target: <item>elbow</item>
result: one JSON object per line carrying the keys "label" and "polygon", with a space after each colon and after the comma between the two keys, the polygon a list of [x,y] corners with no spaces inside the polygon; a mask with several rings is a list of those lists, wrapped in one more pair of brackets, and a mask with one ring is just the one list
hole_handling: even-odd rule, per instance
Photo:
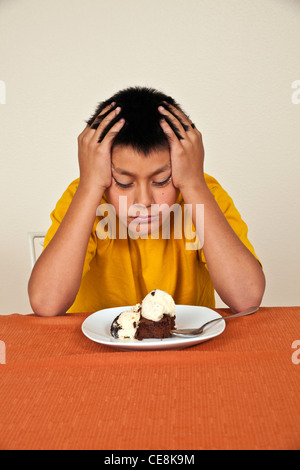
{"label": "elbow", "polygon": [[45,273],[37,271],[38,264],[36,264],[29,279],[27,290],[30,304],[33,312],[40,317],[52,317],[65,315],[67,311],[75,301],[75,297],[74,292],[67,292],[58,281],[54,283],[49,280],[45,274]]}
{"label": "elbow", "polygon": [[29,301],[32,309],[33,313],[40,317],[52,317],[65,315],[67,309],[63,308],[55,303],[53,299],[50,301],[42,296],[42,295],[37,293],[31,292],[30,288],[28,288]]}
{"label": "elbow", "polygon": [[240,299],[230,305],[228,305],[234,314],[241,313],[247,310],[254,308],[259,308],[261,304],[261,299],[258,297],[250,297],[248,298],[243,300]]}
{"label": "elbow", "polygon": [[55,309],[47,308],[39,308],[39,306],[35,307],[32,307],[33,313],[38,316],[41,317],[51,317],[62,316],[66,314],[66,313],[64,310],[63,312]]}
{"label": "elbow", "polygon": [[55,306],[53,306],[30,299],[30,304],[32,308],[33,313],[38,316],[41,317],[50,317],[61,316],[66,314],[66,311],[64,310],[59,309]]}
{"label": "elbow", "polygon": [[263,272],[261,272],[261,276],[259,278],[256,282],[249,286],[243,291],[242,295],[237,296],[236,300],[229,306],[233,313],[238,313],[253,307],[255,308],[259,308],[261,304],[264,295],[266,283],[265,277]]}

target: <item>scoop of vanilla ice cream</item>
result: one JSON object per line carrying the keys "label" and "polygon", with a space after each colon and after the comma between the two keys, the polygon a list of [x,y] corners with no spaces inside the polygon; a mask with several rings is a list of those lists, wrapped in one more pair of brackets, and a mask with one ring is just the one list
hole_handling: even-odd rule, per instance
{"label": "scoop of vanilla ice cream", "polygon": [[146,295],[142,302],[142,316],[147,319],[154,321],[158,321],[162,319],[164,314],[172,316],[176,315],[175,314],[175,303],[173,299],[169,294],[164,291],[156,289]]}
{"label": "scoop of vanilla ice cream", "polygon": [[131,309],[133,310],[121,312],[118,316],[113,322],[111,328],[111,332],[112,336],[122,340],[129,339],[134,339],[140,320],[140,313],[138,308],[134,307]]}

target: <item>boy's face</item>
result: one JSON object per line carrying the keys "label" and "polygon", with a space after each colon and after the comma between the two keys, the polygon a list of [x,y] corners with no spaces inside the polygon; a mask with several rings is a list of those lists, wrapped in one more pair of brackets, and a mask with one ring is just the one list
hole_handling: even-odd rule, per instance
{"label": "boy's face", "polygon": [[[146,156],[127,146],[116,146],[112,152],[112,184],[106,191],[108,202],[114,206],[118,217],[129,227],[140,233],[140,235],[149,233],[154,230],[162,224],[164,219],[164,214],[168,216],[166,208],[172,206],[176,201],[178,193],[172,182],[172,176],[170,154],[168,149],[164,150],[154,151]],[[120,196],[126,196],[127,209],[126,214],[120,214],[119,201]],[[165,204],[165,211],[160,206],[160,212],[155,205],[160,205]]]}

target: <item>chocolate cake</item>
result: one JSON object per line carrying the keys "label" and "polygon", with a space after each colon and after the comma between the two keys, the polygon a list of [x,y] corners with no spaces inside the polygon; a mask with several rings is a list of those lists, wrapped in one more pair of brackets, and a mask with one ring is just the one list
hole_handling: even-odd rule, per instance
{"label": "chocolate cake", "polygon": [[160,321],[154,321],[141,317],[140,322],[135,335],[136,339],[140,340],[148,338],[167,338],[172,336],[170,331],[175,328],[175,316],[171,317],[168,315],[164,315]]}
{"label": "chocolate cake", "polygon": [[175,328],[175,304],[173,298],[167,293],[159,289],[155,289],[145,296],[142,305],[138,304],[130,309],[122,312],[113,320],[110,331],[112,336],[117,339],[124,340],[130,340],[135,339],[140,340],[152,338],[157,338],[161,339],[171,337],[170,331]]}

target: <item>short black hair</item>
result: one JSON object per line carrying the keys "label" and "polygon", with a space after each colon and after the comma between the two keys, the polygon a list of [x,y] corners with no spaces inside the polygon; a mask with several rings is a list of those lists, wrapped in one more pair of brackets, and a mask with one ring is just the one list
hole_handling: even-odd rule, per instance
{"label": "short black hair", "polygon": [[[162,117],[158,110],[158,106],[162,104],[167,109],[174,114],[174,112],[167,106],[170,104],[183,111],[179,104],[171,97],[153,88],[143,87],[130,87],[118,92],[105,101],[99,103],[94,113],[86,123],[93,128],[97,128],[101,120],[98,116],[104,108],[115,101],[115,107],[121,106],[121,111],[117,117],[105,128],[100,137],[99,142],[103,139],[112,126],[121,118],[125,118],[125,124],[113,140],[113,146],[130,146],[140,153],[147,155],[154,150],[169,149],[169,142],[160,125],[160,120]],[[179,139],[183,139],[179,131],[166,116],[166,119]],[[181,124],[186,131],[187,126],[180,120]],[[103,119],[107,113],[100,117]]]}

